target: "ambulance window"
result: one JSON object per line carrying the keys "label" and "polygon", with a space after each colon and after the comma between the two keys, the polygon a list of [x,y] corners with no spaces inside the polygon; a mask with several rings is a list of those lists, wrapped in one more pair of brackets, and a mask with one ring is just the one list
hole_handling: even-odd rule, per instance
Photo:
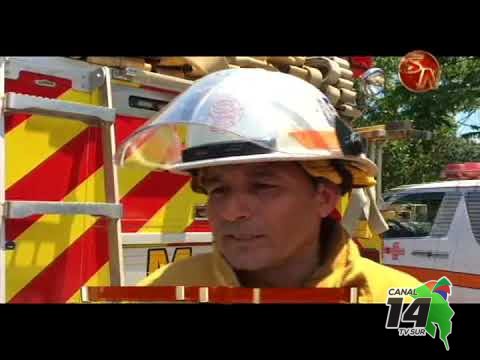
{"label": "ambulance window", "polygon": [[384,233],[384,238],[400,238],[423,237],[429,236],[431,232],[441,204],[445,194],[444,192],[428,192],[424,193],[396,194],[395,198],[388,206],[388,211],[384,215],[390,229]]}
{"label": "ambulance window", "polygon": [[434,225],[430,235],[433,237],[442,237],[447,235],[448,233],[462,195],[461,191],[453,191],[446,194],[443,200],[435,221],[435,225]]}
{"label": "ambulance window", "polygon": [[466,197],[466,202],[468,214],[473,234],[477,242],[480,243],[480,191],[475,191],[473,192],[467,192]]}

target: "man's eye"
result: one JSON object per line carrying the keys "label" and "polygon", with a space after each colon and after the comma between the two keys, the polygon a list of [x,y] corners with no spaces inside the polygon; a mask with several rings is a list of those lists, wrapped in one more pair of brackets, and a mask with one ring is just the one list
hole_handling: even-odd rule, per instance
{"label": "man's eye", "polygon": [[277,186],[272,184],[262,183],[258,183],[254,185],[256,189],[263,190],[275,189]]}

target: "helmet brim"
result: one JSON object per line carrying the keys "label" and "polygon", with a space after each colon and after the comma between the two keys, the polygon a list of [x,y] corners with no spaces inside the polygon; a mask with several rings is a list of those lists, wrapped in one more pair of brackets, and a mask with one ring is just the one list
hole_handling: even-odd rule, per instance
{"label": "helmet brim", "polygon": [[242,164],[253,163],[276,162],[281,161],[306,161],[329,160],[339,160],[349,162],[356,165],[360,170],[364,171],[367,176],[376,176],[378,170],[376,165],[364,155],[358,156],[326,156],[319,158],[319,155],[295,155],[278,152],[273,152],[271,153],[228,157],[213,159],[202,160],[180,163],[169,168],[169,172],[184,174],[189,174],[193,170],[209,167],[218,166]]}

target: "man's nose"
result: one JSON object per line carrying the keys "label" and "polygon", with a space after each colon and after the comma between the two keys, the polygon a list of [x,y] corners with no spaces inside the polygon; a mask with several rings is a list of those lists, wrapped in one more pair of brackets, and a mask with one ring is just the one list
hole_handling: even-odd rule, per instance
{"label": "man's nose", "polygon": [[254,200],[248,194],[244,193],[231,193],[225,200],[224,205],[221,209],[220,215],[226,220],[231,222],[245,220],[251,217],[254,205]]}

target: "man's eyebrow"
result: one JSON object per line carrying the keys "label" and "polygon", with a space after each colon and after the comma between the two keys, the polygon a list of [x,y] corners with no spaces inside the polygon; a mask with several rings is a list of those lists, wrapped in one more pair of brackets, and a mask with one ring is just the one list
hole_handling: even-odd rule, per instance
{"label": "man's eyebrow", "polygon": [[251,175],[259,178],[272,179],[277,178],[280,176],[276,172],[270,169],[266,168],[257,168],[251,171]]}

